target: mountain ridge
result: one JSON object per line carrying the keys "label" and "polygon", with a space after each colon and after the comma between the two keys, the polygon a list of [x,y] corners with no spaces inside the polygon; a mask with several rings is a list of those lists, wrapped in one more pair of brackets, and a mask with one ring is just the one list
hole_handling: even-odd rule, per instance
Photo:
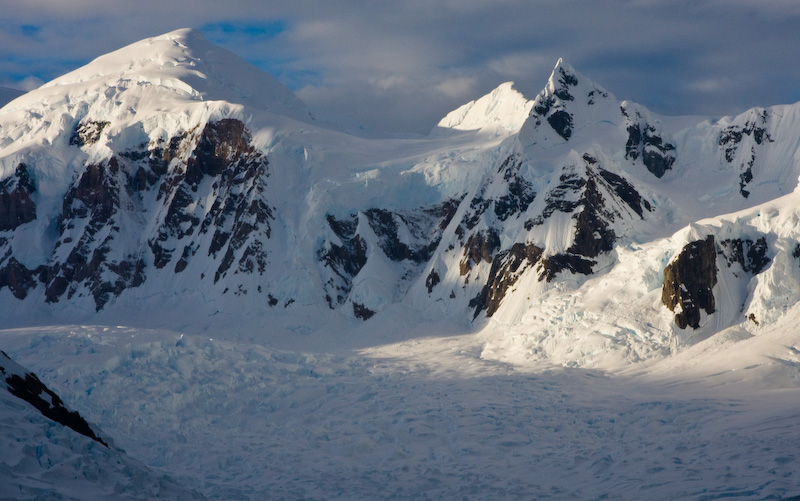
{"label": "mountain ridge", "polygon": [[[428,137],[385,139],[358,138],[317,124],[304,104],[279,83],[190,30],[180,30],[122,48],[37,89],[0,110],[0,302],[6,310],[21,308],[33,319],[43,314],[76,318],[115,317],[134,307],[165,311],[198,303],[201,323],[222,312],[235,318],[244,310],[268,318],[310,308],[323,318],[334,314],[364,322],[400,304],[424,318],[441,315],[487,333],[487,353],[513,360],[543,357],[558,363],[593,365],[606,349],[634,361],[659,356],[735,325],[757,334],[778,314],[768,297],[775,286],[796,289],[796,273],[778,276],[773,268],[789,261],[797,235],[772,225],[795,216],[793,207],[772,200],[793,199],[800,169],[793,159],[800,148],[800,104],[750,110],[737,116],[680,125],[629,101],[622,102],[560,59],[542,91],[531,101],[507,84],[445,116]],[[703,284],[679,262],[702,247],[706,261]],[[620,287],[609,278],[629,285],[619,300],[594,297]],[[636,303],[640,311],[633,317],[624,305]],[[694,240],[683,237],[693,223]],[[697,299],[712,294],[716,302]]]}

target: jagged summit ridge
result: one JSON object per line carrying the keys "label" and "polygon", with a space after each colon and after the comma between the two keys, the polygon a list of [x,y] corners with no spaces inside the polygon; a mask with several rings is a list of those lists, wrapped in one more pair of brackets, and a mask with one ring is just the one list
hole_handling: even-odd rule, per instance
{"label": "jagged summit ridge", "polygon": [[433,132],[439,132],[443,129],[466,130],[480,130],[497,134],[504,132],[517,132],[532,114],[546,117],[551,120],[558,132],[568,137],[571,133],[571,124],[562,124],[574,111],[575,106],[570,106],[570,112],[565,111],[567,102],[576,100],[574,95],[587,95],[586,104],[593,105],[599,98],[609,98],[608,93],[579,73],[568,63],[560,58],[557,62],[544,88],[532,101],[514,88],[514,82],[505,82],[487,94],[456,109],[445,116],[437,125]]}

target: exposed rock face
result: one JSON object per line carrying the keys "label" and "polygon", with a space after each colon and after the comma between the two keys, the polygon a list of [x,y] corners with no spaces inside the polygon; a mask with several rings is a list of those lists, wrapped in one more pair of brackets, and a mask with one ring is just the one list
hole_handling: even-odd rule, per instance
{"label": "exposed rock face", "polygon": [[565,140],[569,140],[573,130],[573,116],[565,108],[565,102],[575,100],[571,90],[579,84],[576,76],[563,66],[559,65],[551,79],[553,90],[548,89],[536,98],[533,109],[538,117],[536,124],[541,124],[541,119],[545,119],[555,132]]}
{"label": "exposed rock face", "polygon": [[740,265],[743,271],[752,275],[756,275],[762,272],[771,261],[767,254],[769,249],[766,241],[766,237],[762,236],[756,240],[748,239],[736,239],[724,240],[719,242],[719,254],[724,257],[729,267],[736,263]]}
{"label": "exposed rock face", "polygon": [[522,273],[528,268],[536,264],[542,256],[543,249],[531,244],[516,243],[509,250],[500,252],[494,258],[488,280],[478,296],[469,305],[475,308],[474,318],[477,318],[481,311],[486,311],[486,316],[491,317],[500,305],[507,292],[517,281]]}
{"label": "exposed rock face", "polygon": [[439,284],[441,280],[439,274],[432,268],[428,275],[427,274],[425,285],[427,289],[429,294],[432,293],[434,287]]}
{"label": "exposed rock face", "polygon": [[[578,165],[568,165],[564,167],[556,185],[545,192],[540,212],[533,214],[528,210],[536,196],[531,184],[519,174],[521,161],[515,156],[510,156],[502,164],[494,176],[486,180],[471,200],[456,230],[461,252],[459,272],[467,284],[473,269],[480,263],[491,263],[491,270],[480,293],[470,301],[476,316],[485,310],[487,317],[495,314],[508,289],[513,286],[521,273],[534,266],[540,281],[552,282],[562,271],[585,275],[592,274],[597,257],[612,250],[618,237],[614,228],[615,222],[621,219],[643,219],[653,208],[626,179],[605,169],[598,159],[587,152]],[[516,242],[511,248],[501,249],[501,236],[504,230],[502,222],[525,215],[524,228],[533,235],[546,225],[556,213],[570,214],[573,235],[572,243],[565,249],[554,253],[534,244],[535,236],[525,244]],[[568,95],[560,91],[563,99]],[[487,193],[496,194],[488,198]]]}
{"label": "exposed rock face", "polygon": [[374,316],[375,312],[366,307],[362,304],[353,302],[353,312],[355,317],[363,320],[367,320]]}
{"label": "exposed rock face", "polygon": [[651,205],[647,200],[643,199],[637,190],[626,180],[622,177],[606,170],[601,169],[597,172],[603,180],[611,186],[618,197],[622,200],[642,219],[644,219],[644,210],[652,211],[653,209]]}
{"label": "exposed rock face", "polygon": [[729,164],[737,166],[739,170],[739,180],[740,194],[746,199],[751,193],[746,188],[752,181],[754,177],[753,168],[756,162],[757,150],[764,144],[774,142],[768,130],[769,113],[765,110],[758,111],[753,110],[744,125],[732,125],[723,129],[720,133],[718,143],[723,149],[725,161]]}
{"label": "exposed rock face", "polygon": [[611,224],[620,217],[628,217],[610,205],[602,193],[618,199],[622,206],[626,206],[640,218],[644,219],[644,210],[652,210],[650,204],[644,200],[632,185],[620,176],[603,169],[591,155],[585,154],[583,158],[584,164],[583,168],[575,166],[564,169],[564,173],[560,177],[560,184],[546,194],[547,203],[541,215],[529,221],[526,226],[529,230],[543,223],[556,212],[573,213],[574,229],[574,237],[572,245],[565,252],[551,255],[542,260],[542,272],[539,278],[551,281],[562,271],[567,270],[571,272],[587,275],[592,273],[592,268],[596,263],[593,259],[601,254],[612,250],[617,236]]}
{"label": "exposed rock face", "polygon": [[710,235],[704,240],[699,240],[686,245],[676,259],[667,266],[664,271],[664,281],[662,291],[662,302],[669,309],[675,313],[675,322],[682,330],[689,326],[695,329],[699,328],[702,310],[711,315],[715,310],[715,300],[712,289],[717,284],[717,270],[716,261],[717,251],[714,237]]}
{"label": "exposed rock face", "polygon": [[140,285],[144,280],[142,259],[132,255],[122,260],[109,259],[109,254],[113,242],[120,234],[120,193],[126,183],[117,158],[112,157],[107,163],[89,165],[64,197],[59,224],[60,237],[56,243],[54,251],[65,258],[48,266],[44,279],[47,302],[57,302],[66,292],[68,297],[72,297],[82,283],[94,297],[97,310],[101,310],[112,294],[117,295],[127,287]]}
{"label": "exposed rock face", "polygon": [[103,131],[111,124],[107,121],[84,120],[78,124],[75,131],[71,137],[69,143],[73,145],[81,147],[96,143],[100,138]]}
{"label": "exposed rock face", "polygon": [[633,106],[623,106],[621,110],[627,121],[628,140],[625,148],[626,152],[625,157],[631,160],[636,160],[640,158],[649,171],[658,178],[662,177],[667,171],[671,169],[676,159],[676,147],[674,142],[664,137],[654,125],[649,124],[639,111]]}
{"label": "exposed rock face", "polygon": [[463,252],[464,256],[460,263],[460,275],[465,275],[472,269],[473,265],[477,264],[482,261],[490,263],[495,252],[500,246],[500,241],[498,233],[491,229],[486,231],[481,231],[471,235],[467,240]]}
{"label": "exposed rock face", "polygon": [[662,292],[662,301],[665,306],[675,313],[675,322],[682,330],[687,327],[698,328],[702,309],[708,314],[715,313],[715,300],[712,289],[717,284],[717,257],[719,256],[736,278],[749,278],[740,276],[743,272],[750,277],[760,274],[770,263],[769,250],[765,235],[755,239],[747,238],[726,239],[716,242],[714,236],[709,236],[705,239],[687,244],[676,259],[665,268]]}
{"label": "exposed rock face", "polygon": [[[39,283],[44,284],[46,300],[51,303],[87,293],[93,297],[98,311],[123,291],[144,284],[148,262],[161,269],[171,264],[175,273],[184,271],[197,251],[205,251],[218,263],[213,282],[221,280],[227,273],[265,273],[268,258],[264,243],[270,236],[273,209],[265,201],[264,192],[269,174],[267,158],[250,145],[250,135],[242,122],[234,119],[223,119],[179,134],[164,143],[141,145],[141,150],[119,152],[104,161],[86,165],[64,195],[57,227],[58,235],[49,261],[31,270],[22,265],[14,256],[8,240],[0,240],[0,288],[8,287],[17,298],[23,298]],[[20,164],[14,175],[0,182],[0,231],[11,230],[36,218],[36,208],[30,196],[37,190],[32,176],[26,164]],[[97,141],[108,123],[86,120],[79,125],[70,142],[82,147]],[[154,225],[154,237],[136,227],[130,227],[131,222],[141,220],[138,209],[145,200],[154,201],[159,218]],[[147,241],[130,249],[122,248],[119,241]],[[134,234],[122,238],[122,231]]]}
{"label": "exposed rock face", "polygon": [[367,245],[360,235],[356,233],[358,220],[357,215],[345,220],[337,220],[333,215],[328,215],[327,220],[332,231],[339,239],[339,243],[329,242],[327,246],[322,248],[318,252],[319,260],[335,274],[328,278],[325,288],[327,293],[326,298],[331,309],[336,304],[343,304],[352,288],[352,280],[366,263],[367,259]]}
{"label": "exposed rock face", "polygon": [[12,371],[11,367],[16,365],[4,352],[0,351],[0,374],[5,382],[10,393],[32,405],[46,417],[63,425],[108,447],[106,443],[96,435],[87,422],[82,418],[78,412],[70,411],[65,407],[63,401],[40,381],[36,375],[30,372],[22,374]]}
{"label": "exposed rock face", "polygon": [[571,114],[563,110],[557,110],[548,116],[547,120],[551,127],[563,138],[567,140],[571,137],[573,126],[573,118]]}
{"label": "exposed rock face", "polygon": [[505,221],[512,217],[526,212],[531,203],[535,200],[536,194],[531,184],[520,176],[519,170],[522,163],[518,156],[509,156],[500,166],[499,171],[503,176],[503,180],[507,188],[505,193],[494,200],[494,213],[500,221]]}
{"label": "exposed rock face", "polygon": [[[402,263],[407,269],[405,280],[421,272],[421,265],[428,261],[439,244],[443,232],[451,222],[458,208],[459,200],[448,200],[441,204],[405,211],[396,211],[374,208],[339,219],[332,215],[327,216],[328,225],[333,235],[324,242],[317,252],[317,257],[327,271],[324,285],[327,301],[331,309],[346,302],[352,289],[353,280],[365,265],[372,252],[378,251],[391,261]],[[365,236],[359,233],[359,226],[364,223],[377,238],[377,248],[370,249]],[[362,304],[353,303],[354,316],[365,320],[371,317],[374,312]],[[425,279],[430,293],[439,282],[439,276],[434,271]]]}
{"label": "exposed rock face", "polygon": [[[268,260],[263,240],[270,238],[274,209],[265,202],[262,197],[269,174],[267,159],[250,145],[250,135],[242,122],[234,119],[226,119],[204,125],[202,131],[173,139],[161,154],[163,163],[169,163],[174,156],[185,157],[187,151],[193,152],[185,160],[185,169],[172,169],[158,187],[158,196],[168,207],[166,215],[155,237],[147,241],[153,253],[155,267],[162,268],[173,261],[176,253],[180,248],[180,257],[174,263],[176,273],[183,271],[201,246],[205,235],[213,229],[213,235],[206,251],[209,256],[222,257],[213,278],[215,283],[227,274],[236,261],[235,273],[264,273]],[[207,179],[212,180],[206,186],[207,193],[199,193],[201,182]],[[150,168],[161,163],[151,155]]]}
{"label": "exposed rock face", "polygon": [[32,194],[36,192],[35,184],[25,164],[21,163],[17,167],[14,175],[0,183],[0,231],[14,230],[21,225],[36,219],[36,207],[31,198]]}
{"label": "exposed rock face", "polygon": [[[388,258],[394,261],[411,261],[419,264],[427,261],[438,245],[443,231],[451,221],[458,207],[458,200],[448,200],[442,204],[429,207],[425,207],[415,211],[391,211],[377,208],[369,209],[364,213],[371,229],[378,236],[381,249]],[[408,235],[407,242],[401,235]]]}
{"label": "exposed rock face", "polygon": [[742,126],[735,125],[727,127],[720,132],[719,145],[724,147],[725,158],[729,163],[733,161],[740,145],[746,136],[751,137],[755,144],[760,145],[765,141],[770,142],[774,142],[766,127],[768,118],[768,114],[766,110],[762,110],[758,116],[746,121],[746,123]]}
{"label": "exposed rock face", "polygon": [[18,261],[15,257],[10,256],[10,252],[6,254],[6,258],[0,259],[0,289],[7,287],[17,299],[26,299],[28,291],[36,286],[38,272],[42,272],[44,268],[32,271],[28,269]]}
{"label": "exposed rock face", "polygon": [[[467,230],[471,230],[480,222],[481,218],[491,210],[499,221],[506,221],[514,217],[518,217],[525,212],[537,196],[531,184],[521,176],[519,170],[522,164],[521,158],[517,155],[509,155],[500,165],[496,175],[486,181],[472,198],[468,207],[463,216],[458,230],[459,236],[463,237]],[[492,197],[487,197],[486,193],[490,188],[500,193]]]}

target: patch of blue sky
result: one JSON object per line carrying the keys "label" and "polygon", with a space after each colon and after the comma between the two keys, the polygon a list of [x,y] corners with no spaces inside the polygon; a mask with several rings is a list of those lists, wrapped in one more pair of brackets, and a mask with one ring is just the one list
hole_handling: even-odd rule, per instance
{"label": "patch of blue sky", "polygon": [[293,60],[259,59],[252,59],[248,61],[277,79],[289,88],[294,91],[301,89],[308,86],[321,86],[323,83],[323,75],[321,71],[305,68],[298,68]]}
{"label": "patch of blue sky", "polygon": [[12,55],[7,55],[0,56],[0,78],[5,86],[20,87],[27,87],[26,82],[35,81],[46,82],[83,65],[90,61],[81,59],[60,59],[56,57],[31,57]]}
{"label": "patch of blue sky", "polygon": [[207,39],[213,43],[222,45],[226,45],[249,39],[260,42],[272,39],[288,29],[288,23],[283,20],[272,20],[274,21],[254,22],[217,22],[203,24],[199,29],[205,33]]}
{"label": "patch of blue sky", "polygon": [[264,57],[266,53],[275,54],[275,51],[268,51],[266,46],[269,42],[290,29],[289,23],[283,19],[258,22],[249,22],[243,21],[206,23],[199,28],[210,42],[228,48],[252,64],[276,78],[292,90],[297,90],[310,85],[319,85],[322,81],[322,73],[313,69],[297,67],[297,60],[290,55],[273,57]]}
{"label": "patch of blue sky", "polygon": [[18,29],[20,33],[24,36],[29,37],[36,37],[41,31],[42,27],[40,26],[29,24],[21,25]]}

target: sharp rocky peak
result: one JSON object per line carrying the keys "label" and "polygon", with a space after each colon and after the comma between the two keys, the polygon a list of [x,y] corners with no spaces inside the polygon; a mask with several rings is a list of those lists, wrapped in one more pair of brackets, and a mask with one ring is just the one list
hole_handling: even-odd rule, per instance
{"label": "sharp rocky peak", "polygon": [[608,97],[608,93],[604,89],[584,75],[575,70],[573,66],[562,58],[559,58],[555,65],[546,85],[538,97],[545,97],[554,96],[564,102],[569,102],[571,101],[580,102],[579,98],[586,96],[586,104],[590,105],[597,101],[598,97]]}
{"label": "sharp rocky peak", "polygon": [[604,89],[576,71],[571,65],[562,59],[558,59],[545,87],[536,97],[533,102],[533,110],[527,123],[531,124],[531,128],[536,129],[545,122],[566,142],[570,139],[576,126],[591,120],[597,113],[589,109],[600,107],[606,107],[605,113],[617,113],[618,104],[614,98]]}

